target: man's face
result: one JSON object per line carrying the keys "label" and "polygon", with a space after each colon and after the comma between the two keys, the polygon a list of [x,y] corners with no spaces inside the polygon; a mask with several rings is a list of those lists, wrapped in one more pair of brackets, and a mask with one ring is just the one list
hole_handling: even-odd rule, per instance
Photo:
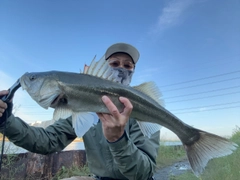
{"label": "man's face", "polygon": [[111,55],[108,60],[109,65],[114,68],[119,67],[129,70],[133,70],[135,66],[132,59],[128,54],[122,53],[116,53],[112,55]]}
{"label": "man's face", "polygon": [[135,66],[132,59],[128,54],[122,53],[116,53],[112,55],[111,55],[108,60],[108,63],[111,68],[112,73],[112,77],[113,77],[115,81],[125,85],[129,85],[131,81],[132,75],[133,75]]}

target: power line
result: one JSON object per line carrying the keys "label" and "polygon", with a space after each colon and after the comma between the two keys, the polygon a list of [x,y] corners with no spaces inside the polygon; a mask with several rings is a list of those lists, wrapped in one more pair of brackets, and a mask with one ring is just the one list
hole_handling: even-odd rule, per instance
{"label": "power line", "polygon": [[176,114],[183,114],[197,112],[211,111],[217,110],[221,110],[224,109],[225,110],[226,109],[239,108],[240,106],[234,106],[230,107],[218,108],[205,110],[197,111],[189,111],[185,112],[173,113]]}
{"label": "power line", "polygon": [[167,87],[176,85],[183,84],[191,82],[193,82],[201,80],[213,78],[221,76],[223,76],[236,73],[240,72],[240,70],[231,72],[228,73],[220,74],[212,76],[204,77],[205,78],[200,78],[192,80],[180,82],[172,84],[161,86],[158,87]]}
{"label": "power line", "polygon": [[178,111],[190,109],[204,108],[209,107],[220,106],[224,105],[235,104],[240,103],[240,101],[236,101],[238,102],[233,102],[220,104],[216,104],[204,106],[192,107],[188,108],[176,109],[170,110],[173,111]]}
{"label": "power line", "polygon": [[236,78],[227,79],[219,81],[212,82],[208,83],[201,84],[190,86],[179,88],[167,90],[164,91],[169,91],[167,92],[172,91],[183,89],[195,87],[201,86],[205,85],[218,83],[221,82],[233,80],[240,79],[240,77],[236,77]]}
{"label": "power line", "polygon": [[227,95],[240,93],[240,91],[236,92],[235,92],[223,94],[216,95],[203,97],[199,98],[195,98],[183,100],[168,102],[165,103],[167,104],[174,103],[178,102],[189,101],[193,100],[202,99],[214,97],[222,96]]}
{"label": "power line", "polygon": [[159,87],[166,87],[175,85],[187,83],[201,80],[213,78],[226,75],[232,74],[240,72],[240,70],[236,71],[235,71],[227,73],[215,75],[214,76],[210,76],[202,78],[192,80],[180,82],[172,84],[161,86]]}
{"label": "power line", "polygon": [[[162,71],[163,75],[164,74],[167,72],[171,71],[171,74],[179,74],[179,72],[182,73],[181,69],[185,69],[184,70],[188,69],[188,71],[192,71],[197,72],[202,71],[204,68],[204,70],[215,68],[221,66],[219,67],[224,67],[225,64],[229,65],[231,62],[231,64],[239,61],[239,58],[232,58],[232,56],[230,60],[229,58],[226,63],[226,60],[222,59],[221,60],[219,59],[216,61],[214,61],[218,63],[216,64],[217,63],[213,63],[213,61],[209,61],[209,60],[205,62],[197,63],[199,64],[194,63],[194,67],[198,66],[199,67],[201,66],[202,68],[197,68],[199,69],[193,68],[193,64],[190,64],[182,66],[178,66],[178,68],[167,69],[165,68],[166,71]],[[208,67],[203,67],[203,66],[207,66]]]}
{"label": "power line", "polygon": [[227,88],[216,89],[214,90],[206,91],[195,93],[188,94],[175,96],[169,97],[164,98],[163,96],[164,101],[166,99],[170,99],[180,97],[188,96],[202,94],[212,92],[220,91],[224,90],[237,88],[240,87],[240,86],[235,86]]}

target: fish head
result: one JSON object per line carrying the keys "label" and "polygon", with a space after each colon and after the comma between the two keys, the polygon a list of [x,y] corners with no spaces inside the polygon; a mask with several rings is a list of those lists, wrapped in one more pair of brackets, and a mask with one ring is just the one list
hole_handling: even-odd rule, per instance
{"label": "fish head", "polygon": [[52,72],[33,72],[31,73],[25,73],[20,79],[20,83],[23,89],[27,91],[30,96],[42,107],[46,109],[48,109],[48,107],[51,107],[61,94],[61,90],[59,85],[57,76]]}

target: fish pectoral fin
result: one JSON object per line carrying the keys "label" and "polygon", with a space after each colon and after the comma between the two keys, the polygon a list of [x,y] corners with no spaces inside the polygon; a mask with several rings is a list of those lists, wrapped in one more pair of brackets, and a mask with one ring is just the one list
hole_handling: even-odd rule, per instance
{"label": "fish pectoral fin", "polygon": [[143,134],[149,138],[155,133],[158,131],[160,131],[161,127],[159,124],[147,122],[137,121],[138,124]]}
{"label": "fish pectoral fin", "polygon": [[186,144],[182,143],[187,153],[187,156],[193,172],[196,176],[200,176],[204,169],[210,159],[216,158],[224,156],[229,155],[235,150],[236,150],[238,145],[224,138],[207,132],[201,131],[199,131],[200,135],[200,137],[197,141],[190,144]]}
{"label": "fish pectoral fin", "polygon": [[97,113],[89,112],[80,112],[78,113],[73,113],[72,118],[72,125],[74,129],[76,134],[78,137],[82,137],[91,127],[97,124],[99,118],[98,117],[96,114]]}
{"label": "fish pectoral fin", "polygon": [[141,84],[137,86],[133,86],[133,88],[139,91],[140,91],[145,94],[158,103],[162,106],[164,106],[164,102],[163,99],[159,99],[163,96],[162,95],[159,89],[154,82],[150,81],[152,82],[146,82]]}
{"label": "fish pectoral fin", "polygon": [[72,110],[67,108],[61,107],[59,107],[55,109],[54,112],[53,116],[53,120],[56,120],[54,121],[61,119],[65,119],[71,116],[73,112],[72,111]]}

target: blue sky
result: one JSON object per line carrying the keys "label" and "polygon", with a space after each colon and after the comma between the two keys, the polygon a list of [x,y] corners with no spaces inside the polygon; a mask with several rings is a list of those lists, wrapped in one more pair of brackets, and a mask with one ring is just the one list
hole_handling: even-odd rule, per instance
{"label": "blue sky", "polygon": [[[111,44],[118,42],[130,43],[139,49],[141,56],[131,85],[136,85],[146,81],[154,81],[160,88],[167,108],[185,122],[198,128],[224,136],[229,136],[235,127],[240,125],[240,10],[240,2],[236,0],[225,1],[213,0],[204,0],[160,1],[156,0],[150,1],[129,1],[125,0],[119,1],[82,1],[72,0],[32,1],[28,0],[16,1],[2,0],[0,4],[0,89],[8,89],[20,76],[26,72],[56,70],[78,72],[83,69],[85,63],[89,64],[96,54],[99,59]],[[47,111],[41,108],[30,98],[26,92],[20,90],[16,93],[14,101],[17,108],[16,115],[28,122],[47,120],[52,118],[52,110]],[[161,134],[163,139],[173,137],[169,130],[163,129]]]}

